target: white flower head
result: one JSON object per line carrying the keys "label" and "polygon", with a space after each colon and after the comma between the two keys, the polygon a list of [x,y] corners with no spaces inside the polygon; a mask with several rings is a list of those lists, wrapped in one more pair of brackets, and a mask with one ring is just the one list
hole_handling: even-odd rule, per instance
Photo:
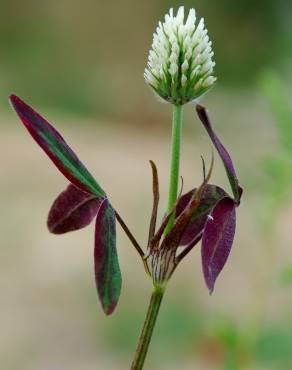
{"label": "white flower head", "polygon": [[184,8],[182,5],[175,16],[172,9],[166,14],[164,22],[160,22],[153,36],[153,40],[152,47],[149,53],[147,67],[144,73],[145,80],[161,98],[176,105],[182,105],[199,97],[212,87],[216,80],[213,75],[213,71],[215,64],[212,59],[214,55],[203,18],[196,24],[196,13],[194,9],[190,10],[187,18],[185,21]]}

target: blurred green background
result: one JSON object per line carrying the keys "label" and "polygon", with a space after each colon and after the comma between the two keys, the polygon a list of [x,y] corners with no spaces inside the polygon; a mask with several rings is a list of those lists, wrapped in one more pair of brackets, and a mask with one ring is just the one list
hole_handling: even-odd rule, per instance
{"label": "blurred green background", "polygon": [[[124,282],[122,296],[116,313],[108,319],[103,315],[96,297],[93,274],[93,225],[82,231],[58,237],[49,234],[46,228],[47,212],[54,198],[67,183],[32,141],[8,105],[7,98],[11,92],[18,94],[57,126],[100,182],[141,243],[145,245],[151,205],[151,181],[148,160],[154,159],[159,167],[162,197],[160,211],[162,216],[166,202],[169,159],[171,107],[158,102],[142,79],[154,28],[169,8],[183,3],[175,1],[100,1],[96,0],[0,1],[0,125],[1,186],[0,311],[0,368],[7,370],[59,370],[128,369],[144,317],[151,287],[137,256],[120,230],[118,243]],[[220,276],[213,296],[209,298],[201,272],[199,248],[195,249],[177,271],[170,284],[164,301],[145,368],[155,370],[243,370],[292,370],[292,242],[291,235],[292,201],[291,197],[292,137],[291,79],[292,75],[292,5],[290,1],[258,0],[185,0],[183,6],[196,8],[199,16],[204,16],[214,46],[218,83],[202,101],[208,108],[217,131],[232,154],[245,190],[242,206],[238,210],[238,227],[234,248],[226,267]],[[210,144],[194,113],[194,105],[185,107],[182,171],[186,191],[201,181],[200,155],[209,156]],[[217,157],[213,181],[228,187],[220,161]]]}

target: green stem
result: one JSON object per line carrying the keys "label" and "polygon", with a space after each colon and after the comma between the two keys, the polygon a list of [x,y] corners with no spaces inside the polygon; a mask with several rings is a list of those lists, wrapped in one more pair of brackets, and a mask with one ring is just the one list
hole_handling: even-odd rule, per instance
{"label": "green stem", "polygon": [[[143,367],[149,346],[156,321],[164,293],[164,288],[158,287],[156,286],[152,294],[146,317],[138,343],[134,359],[130,370],[141,370]],[[169,185],[168,212],[172,210],[177,198],[179,177],[180,157],[181,138],[182,126],[182,105],[174,105],[173,108],[172,136],[171,155],[170,180]],[[170,220],[166,228],[165,233],[167,234],[173,226],[174,221],[174,217],[170,219]]]}
{"label": "green stem", "polygon": [[154,291],[153,291],[147,313],[141,334],[138,343],[134,359],[130,370],[141,370],[143,367],[149,346],[156,321],[161,303],[164,293],[164,289],[157,287],[155,287]]}
{"label": "green stem", "polygon": [[[170,211],[175,203],[177,198],[179,177],[180,157],[181,140],[182,126],[182,105],[174,105],[173,108],[172,138],[171,155],[171,162],[170,173],[169,188],[168,207],[168,211]],[[165,235],[169,232],[173,225],[174,221],[174,215],[170,220],[165,230]]]}

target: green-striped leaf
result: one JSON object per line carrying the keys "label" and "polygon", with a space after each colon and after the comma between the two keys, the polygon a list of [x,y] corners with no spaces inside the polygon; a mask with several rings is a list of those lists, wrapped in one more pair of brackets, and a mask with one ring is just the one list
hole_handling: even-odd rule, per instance
{"label": "green-striped leaf", "polygon": [[21,120],[31,135],[39,145],[68,180],[82,190],[93,194],[98,198],[103,198],[105,193],[96,181],[62,137],[56,129],[47,121],[17,96],[11,94],[10,98],[10,102]]}
{"label": "green-striped leaf", "polygon": [[107,199],[104,199],[99,209],[96,220],[95,237],[94,262],[95,266],[95,276],[98,294],[104,311],[109,316],[114,310],[117,304],[120,294],[122,281],[118,258],[116,247],[116,223],[115,212]]}

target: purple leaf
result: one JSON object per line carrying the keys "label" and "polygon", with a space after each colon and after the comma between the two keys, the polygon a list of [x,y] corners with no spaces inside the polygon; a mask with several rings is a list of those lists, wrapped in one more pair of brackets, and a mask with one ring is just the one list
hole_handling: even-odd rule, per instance
{"label": "purple leaf", "polygon": [[93,195],[80,190],[72,184],[70,184],[65,191],[60,194],[54,202],[49,212],[47,223],[50,232],[56,234],[62,234],[83,228],[91,222],[96,215],[102,199],[98,199]]}
{"label": "purple leaf", "polygon": [[[204,190],[201,198],[199,207],[195,211],[181,239],[180,244],[181,246],[187,245],[197,238],[202,232],[208,216],[214,207],[220,199],[227,196],[226,192],[218,186],[214,185],[207,184]],[[183,211],[189,202],[193,194],[196,189],[193,189],[179,198],[178,203],[176,209],[176,217],[178,217]]]}
{"label": "purple leaf", "polygon": [[[178,248],[183,235],[193,216],[195,212],[199,208],[202,196],[210,178],[212,173],[214,162],[214,157],[212,154],[212,159],[208,173],[206,175],[204,170],[204,178],[202,184],[193,192],[189,201],[187,205],[183,210],[180,215],[176,217],[173,225],[170,230],[165,237],[161,245],[161,249],[176,249]],[[176,203],[173,208],[175,213]]]}
{"label": "purple leaf", "polygon": [[120,294],[122,282],[116,247],[116,223],[115,212],[107,199],[104,199],[98,211],[96,221],[94,259],[95,269],[95,276],[98,294],[104,311],[109,316],[114,310],[117,304]]}
{"label": "purple leaf", "polygon": [[237,175],[233,163],[229,154],[214,131],[209,118],[205,107],[198,105],[196,106],[197,113],[207,132],[223,162],[232,190],[235,198],[236,203],[239,203],[242,193],[242,189],[239,185]]}
{"label": "purple leaf", "polygon": [[228,197],[225,197],[217,203],[206,223],[205,226],[202,238],[202,263],[204,276],[206,284],[209,290],[210,294],[213,292],[216,279],[224,266],[230,253],[234,238],[236,223],[236,215],[235,211],[236,205],[232,199]]}
{"label": "purple leaf", "polygon": [[56,131],[54,127],[28,105],[18,97],[14,95],[10,95],[10,102],[21,120],[31,135],[39,145],[68,180],[82,190],[93,194],[97,197],[103,198],[106,195],[86,168],[68,145],[60,134]]}

